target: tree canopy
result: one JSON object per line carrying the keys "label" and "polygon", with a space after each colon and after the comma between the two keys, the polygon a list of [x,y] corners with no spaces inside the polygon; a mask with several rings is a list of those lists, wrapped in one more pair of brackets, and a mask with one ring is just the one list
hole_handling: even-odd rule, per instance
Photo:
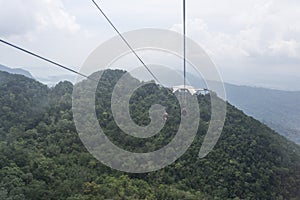
{"label": "tree canopy", "polygon": [[[210,118],[210,94],[197,96],[201,113],[201,119],[196,139],[186,153],[174,163],[161,170],[149,173],[139,174],[128,174],[111,169],[94,158],[84,147],[77,133],[73,120],[72,109],[72,95],[73,85],[69,82],[61,82],[51,89],[36,81],[20,75],[13,75],[0,71],[0,199],[66,199],[70,200],[97,199],[225,199],[299,199],[300,171],[300,147],[289,141],[258,121],[246,115],[242,112],[229,104],[225,126],[220,139],[212,152],[206,158],[198,159],[198,152],[205,136]],[[131,151],[140,152],[158,149],[168,143],[175,136],[181,111],[175,96],[167,89],[159,87],[152,82],[138,89],[131,98],[130,112],[133,119],[138,125],[147,125],[150,121],[148,112],[151,105],[159,103],[166,106],[170,117],[167,121],[166,125],[160,133],[148,139],[138,139],[125,134],[117,126],[113,119],[110,107],[110,100],[113,88],[117,80],[126,72],[118,70],[107,70],[104,74],[98,86],[96,101],[96,111],[99,123],[109,138],[117,145]]]}

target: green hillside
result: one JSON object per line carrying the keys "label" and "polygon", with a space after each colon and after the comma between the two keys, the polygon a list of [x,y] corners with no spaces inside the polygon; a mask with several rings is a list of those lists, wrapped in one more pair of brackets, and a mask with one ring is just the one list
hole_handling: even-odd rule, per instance
{"label": "green hillside", "polygon": [[[18,75],[11,75],[0,71],[0,194],[0,199],[66,199],[70,200],[97,199],[224,199],[299,199],[300,171],[300,147],[289,141],[258,121],[246,115],[229,104],[225,126],[221,137],[213,151],[206,158],[198,159],[198,153],[207,129],[210,116],[210,99],[209,95],[198,97],[201,113],[200,125],[196,139],[187,152],[173,164],[159,171],[142,174],[128,174],[113,170],[103,165],[89,154],[81,142],[76,132],[71,109],[72,84],[68,82],[62,82],[51,89],[31,79]],[[140,125],[149,124],[148,111],[151,105],[158,103],[167,106],[170,117],[161,133],[148,139],[137,139],[124,134],[115,124],[112,117],[109,101],[114,84],[123,75],[125,71],[114,70],[105,71],[98,88],[96,102],[96,111],[101,125],[110,139],[116,144],[126,149],[134,151],[141,151],[158,149],[170,141],[176,132],[180,115],[180,110],[176,98],[169,90],[158,87],[152,83],[137,90],[131,100],[131,114],[135,122]]]}

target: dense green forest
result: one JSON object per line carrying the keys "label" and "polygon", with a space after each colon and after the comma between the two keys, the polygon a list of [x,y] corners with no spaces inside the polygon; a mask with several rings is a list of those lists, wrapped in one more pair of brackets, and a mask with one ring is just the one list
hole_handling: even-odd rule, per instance
{"label": "dense green forest", "polygon": [[[201,112],[200,126],[195,141],[186,153],[173,164],[165,168],[155,172],[141,174],[133,174],[123,173],[109,168],[99,162],[88,153],[77,134],[72,115],[72,95],[73,85],[69,82],[61,82],[51,89],[38,82],[20,75],[14,75],[4,72],[0,72],[0,199],[18,200],[25,199],[65,199],[69,200],[120,199],[227,199],[299,199],[300,171],[300,147],[289,141],[255,119],[247,116],[242,112],[229,104],[225,126],[220,139],[212,152],[206,158],[198,159],[198,153],[207,129],[210,118],[210,94],[197,96]],[[140,151],[159,148],[169,142],[177,131],[180,112],[175,96],[167,89],[159,87],[151,83],[137,90],[131,100],[131,114],[136,124],[145,125],[149,123],[148,111],[151,105],[158,103],[167,106],[170,117],[161,133],[146,140],[133,138],[124,134],[115,124],[112,117],[109,100],[115,83],[125,72],[118,70],[107,70],[104,74],[99,84],[96,101],[96,112],[98,116],[100,125],[104,128],[105,132],[114,143],[129,150]]]}

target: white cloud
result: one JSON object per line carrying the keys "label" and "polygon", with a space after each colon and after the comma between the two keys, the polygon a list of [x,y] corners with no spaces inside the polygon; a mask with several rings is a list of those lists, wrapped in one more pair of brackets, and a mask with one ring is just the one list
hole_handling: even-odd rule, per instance
{"label": "white cloud", "polygon": [[[239,24],[240,29],[227,33],[221,30],[211,30],[209,24],[202,18],[189,19],[187,23],[188,31],[188,36],[200,43],[215,59],[219,60],[230,59],[230,60],[235,58],[240,59],[243,57],[268,56],[282,56],[282,58],[291,57],[300,59],[299,42],[300,44],[300,23],[298,19],[300,18],[300,12],[290,12],[295,10],[296,6],[300,11],[300,6],[290,5],[280,3],[273,1],[266,1],[254,5],[248,8],[247,12],[236,13],[233,21],[228,20],[227,24],[234,23]],[[174,24],[171,29],[177,31],[182,31],[182,24]]]}
{"label": "white cloud", "polygon": [[42,28],[41,29],[50,27],[50,28],[54,27],[59,30],[63,30],[67,31],[71,33],[74,33],[80,30],[80,26],[76,23],[76,19],[75,16],[72,16],[65,11],[62,2],[58,0],[44,0],[43,5],[39,6],[41,7],[36,12],[36,16],[37,20],[39,23],[39,28]]}
{"label": "white cloud", "polygon": [[[236,36],[228,34],[221,32],[217,32],[209,30],[208,25],[201,19],[188,19],[187,24],[188,29],[187,33],[189,37],[199,43],[209,55],[216,59],[226,58],[227,59],[238,58],[242,56],[246,56],[249,54],[241,48],[239,42],[236,41]],[[171,30],[182,32],[182,24],[177,24],[173,26],[172,25]]]}
{"label": "white cloud", "polygon": [[[282,84],[282,88],[291,88],[295,89],[295,83],[291,77],[300,74],[300,2],[294,1],[279,1],[275,0],[259,1],[252,1],[253,3],[249,4],[250,1],[242,1],[246,5],[234,4],[235,0],[231,0],[227,5],[217,6],[218,12],[212,15],[213,11],[206,11],[205,14],[194,14],[190,16],[187,22],[187,30],[188,36],[199,43],[215,62],[220,69],[224,79],[231,82],[249,84],[269,87],[273,82],[275,87],[279,88],[280,80]],[[174,24],[171,29],[182,33],[182,24]],[[217,17],[218,23],[215,22]]]}
{"label": "white cloud", "polygon": [[300,54],[300,41],[290,40],[277,40],[279,41],[274,41],[270,44],[269,48],[274,55],[284,55],[291,58],[299,58]]}
{"label": "white cloud", "polygon": [[80,30],[80,26],[76,22],[75,17],[71,15],[66,12],[61,1],[59,0],[11,0],[13,1],[0,0],[0,34],[3,36],[20,36],[24,35],[38,31],[45,31],[49,30],[54,29],[61,31],[65,31],[70,33],[74,33]]}

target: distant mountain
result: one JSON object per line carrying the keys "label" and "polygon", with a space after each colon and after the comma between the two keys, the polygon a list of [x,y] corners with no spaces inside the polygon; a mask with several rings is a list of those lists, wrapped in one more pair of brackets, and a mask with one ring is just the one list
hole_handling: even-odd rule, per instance
{"label": "distant mountain", "polygon": [[261,88],[245,86],[239,86],[226,83],[225,85],[227,96],[229,102],[245,112],[247,114],[254,117],[280,133],[289,139],[299,144],[300,144],[300,92],[296,92],[284,91]]}
{"label": "distant mountain", "polygon": [[31,74],[31,73],[23,69],[19,68],[11,68],[1,65],[0,66],[0,71],[9,72],[7,73],[16,74],[23,75],[29,78],[34,79],[34,78]]}
{"label": "distant mountain", "polygon": [[[235,84],[224,83],[225,88],[228,101],[239,109],[243,111],[247,114],[259,120],[271,128],[292,141],[300,145],[300,92],[285,91],[256,87],[233,85]],[[195,75],[187,72],[187,79],[191,86],[198,88],[206,87],[202,79]],[[213,84],[215,82],[209,82]]]}
{"label": "distant mountain", "polygon": [[62,75],[51,76],[43,77],[37,77],[37,80],[50,87],[52,87],[59,83],[59,82],[64,81],[74,82],[75,79],[76,81],[76,75],[72,74],[64,74]]}

